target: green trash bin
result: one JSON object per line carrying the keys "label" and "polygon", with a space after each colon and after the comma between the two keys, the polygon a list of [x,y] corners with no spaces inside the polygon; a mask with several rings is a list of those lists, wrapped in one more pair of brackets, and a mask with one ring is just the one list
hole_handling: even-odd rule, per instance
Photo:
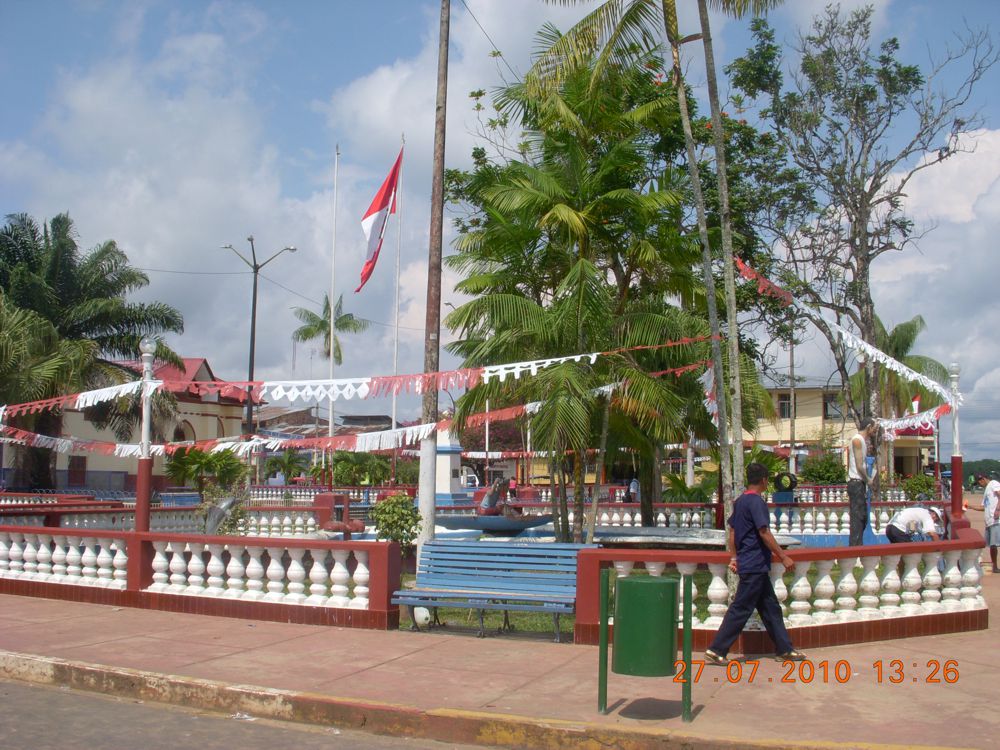
{"label": "green trash bin", "polygon": [[617,580],[615,597],[612,668],[613,673],[635,676],[674,676],[677,654],[676,630],[678,621],[679,578],[670,576],[648,577],[631,576]]}

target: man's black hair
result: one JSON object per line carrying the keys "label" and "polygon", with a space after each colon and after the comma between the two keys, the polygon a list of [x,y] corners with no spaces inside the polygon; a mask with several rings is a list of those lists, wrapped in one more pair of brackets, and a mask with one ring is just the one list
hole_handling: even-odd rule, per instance
{"label": "man's black hair", "polygon": [[873,424],[873,420],[869,417],[864,417],[860,422],[859,427],[859,431],[863,431],[869,428]]}
{"label": "man's black hair", "polygon": [[764,464],[755,462],[748,465],[746,469],[746,479],[748,485],[756,485],[768,479],[769,474],[768,468]]}

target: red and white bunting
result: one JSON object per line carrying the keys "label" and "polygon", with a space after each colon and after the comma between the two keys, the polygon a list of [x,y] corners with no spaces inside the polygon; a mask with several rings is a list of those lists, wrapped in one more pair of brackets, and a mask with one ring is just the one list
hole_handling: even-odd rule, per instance
{"label": "red and white bunting", "polygon": [[897,431],[911,429],[935,429],[939,419],[952,411],[952,406],[948,404],[942,404],[936,408],[894,419],[881,419],[875,420],[883,429],[887,440],[894,440],[897,436]]}

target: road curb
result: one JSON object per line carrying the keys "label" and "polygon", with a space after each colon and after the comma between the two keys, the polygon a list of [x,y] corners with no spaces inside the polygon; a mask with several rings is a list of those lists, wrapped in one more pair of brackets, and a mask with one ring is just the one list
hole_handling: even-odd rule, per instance
{"label": "road curb", "polygon": [[694,750],[756,748],[771,750],[835,750],[849,748],[878,748],[882,750],[901,750],[914,746],[864,743],[773,741],[750,741],[741,738],[703,737],[672,731],[451,709],[422,710],[409,706],[185,677],[0,650],[0,677],[36,684],[60,686],[147,701],[159,702],[230,714],[243,713],[256,717],[360,730],[383,735],[419,738],[446,742],[543,750],[606,750],[609,746],[622,750]]}

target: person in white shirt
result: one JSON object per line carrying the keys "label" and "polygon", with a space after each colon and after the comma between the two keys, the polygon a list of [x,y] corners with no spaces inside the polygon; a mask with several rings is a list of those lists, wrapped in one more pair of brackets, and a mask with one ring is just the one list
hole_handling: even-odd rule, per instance
{"label": "person in white shirt", "polygon": [[983,474],[976,475],[977,484],[984,490],[982,505],[984,516],[986,543],[989,547],[993,573],[1000,573],[1000,567],[998,567],[998,547],[1000,547],[1000,482]]}
{"label": "person in white shirt", "polygon": [[935,541],[941,538],[938,528],[942,525],[942,512],[936,508],[909,507],[897,512],[890,521],[886,529],[886,535],[890,543],[904,543],[916,541],[920,541],[922,536],[928,536]]}
{"label": "person in white shirt", "polygon": [[868,521],[868,513],[867,496],[872,478],[867,468],[866,460],[870,443],[876,434],[877,426],[870,418],[865,418],[860,421],[858,433],[853,436],[848,446],[848,476],[847,491],[849,502],[850,533],[849,546],[861,546],[863,542],[863,534]]}

